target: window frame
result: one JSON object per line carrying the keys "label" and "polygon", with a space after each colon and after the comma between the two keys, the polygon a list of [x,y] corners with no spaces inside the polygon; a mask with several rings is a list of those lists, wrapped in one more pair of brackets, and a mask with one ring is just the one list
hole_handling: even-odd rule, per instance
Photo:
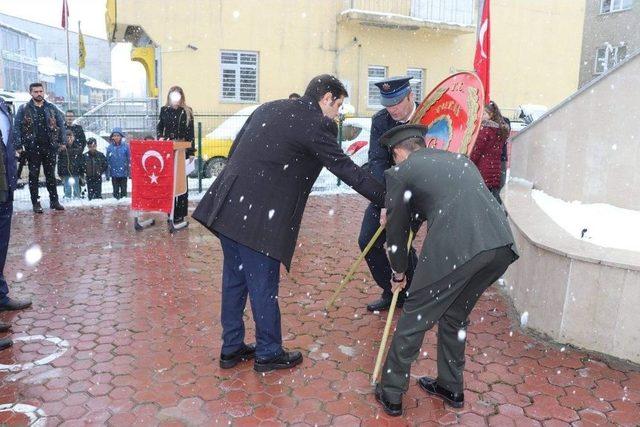
{"label": "window frame", "polygon": [[[369,65],[367,68],[367,109],[381,109],[385,107],[380,103],[377,104],[371,103],[371,96],[372,84],[375,88],[375,90],[378,90],[378,99],[380,99],[379,89],[374,84],[378,82],[386,79],[388,75],[388,66],[373,65]],[[373,69],[382,70],[384,71],[384,76],[380,77],[371,77],[369,72]]]}
{"label": "window frame", "polygon": [[[599,14],[602,15],[620,12],[631,10],[633,7],[633,0],[628,0],[630,4],[626,7],[623,7],[625,0],[602,0],[600,2],[600,10]],[[604,6],[606,1],[608,1],[609,5],[609,9],[605,11]],[[616,4],[618,5],[616,8]]]}
{"label": "window frame", "polygon": [[[407,76],[413,77],[410,83],[412,90],[416,96],[415,100],[419,103],[422,101],[425,95],[425,77],[426,71],[424,68],[416,67],[407,68]],[[419,83],[420,97],[414,88],[412,81],[417,78],[409,73],[419,71],[421,77]]]}
{"label": "window frame", "polygon": [[[221,103],[236,104],[259,104],[259,74],[260,56],[258,51],[235,50],[221,49],[219,57],[220,63],[220,83],[219,100]],[[253,69],[255,73],[255,95],[253,100],[245,100],[241,99],[242,86],[242,69]],[[234,98],[225,98],[224,93],[224,74],[225,70],[233,70],[235,73],[235,94]],[[236,64],[223,63],[223,54],[230,53],[237,55]],[[241,60],[242,55],[255,55],[255,65],[243,64]]]}

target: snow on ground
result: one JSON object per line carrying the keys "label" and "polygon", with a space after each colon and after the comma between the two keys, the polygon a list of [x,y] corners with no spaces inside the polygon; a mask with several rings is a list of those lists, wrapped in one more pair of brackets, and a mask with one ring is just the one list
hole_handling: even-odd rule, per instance
{"label": "snow on ground", "polygon": [[533,190],[532,195],[534,200],[550,218],[574,237],[600,246],[635,251],[640,251],[640,211],[630,210],[602,203],[592,204],[584,204],[579,201],[567,202],[548,195],[540,190]]}
{"label": "snow on ground", "polygon": [[[103,199],[96,199],[89,201],[86,197],[86,186],[81,189],[85,194],[85,198],[77,199],[68,199],[64,198],[64,192],[62,184],[58,186],[58,194],[61,202],[66,208],[113,206],[123,205],[127,206],[131,204],[131,198],[129,197],[117,200],[112,197],[112,185],[111,181],[103,181],[102,186],[102,193]],[[356,192],[343,182],[338,185],[338,179],[324,168],[312,189],[312,195],[351,194]],[[30,211],[32,208],[28,186],[19,189],[14,192],[14,211]],[[202,193],[197,193],[198,183],[197,179],[189,179],[189,189],[190,191],[189,200],[193,201],[197,201],[201,200],[206,191],[216,178],[202,179]],[[47,189],[42,186],[39,190],[40,198],[43,208],[47,209],[49,206],[49,199]],[[131,194],[131,180],[128,180],[127,187],[129,194]]]}

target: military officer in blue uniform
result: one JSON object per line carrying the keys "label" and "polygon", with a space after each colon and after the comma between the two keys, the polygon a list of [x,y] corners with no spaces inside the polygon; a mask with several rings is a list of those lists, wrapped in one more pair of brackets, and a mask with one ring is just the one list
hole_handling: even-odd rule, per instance
{"label": "military officer in blue uniform", "polygon": [[[376,86],[380,89],[381,103],[385,108],[376,113],[372,118],[372,124],[369,148],[368,163],[370,171],[381,183],[385,183],[384,172],[394,164],[388,149],[380,144],[380,139],[383,134],[394,127],[407,123],[415,113],[418,105],[416,101],[409,82],[412,77],[402,76],[392,78],[378,82]],[[367,305],[367,310],[372,312],[386,310],[390,307],[392,298],[391,283],[392,270],[383,246],[386,239],[384,231],[365,258],[374,280],[382,290],[381,298]],[[362,251],[372,238],[380,225],[381,209],[370,203],[365,212],[359,237],[359,245]],[[407,288],[399,295],[398,306],[402,306],[406,297],[406,290],[409,288],[417,260],[415,250],[411,248],[409,266],[407,270]]]}

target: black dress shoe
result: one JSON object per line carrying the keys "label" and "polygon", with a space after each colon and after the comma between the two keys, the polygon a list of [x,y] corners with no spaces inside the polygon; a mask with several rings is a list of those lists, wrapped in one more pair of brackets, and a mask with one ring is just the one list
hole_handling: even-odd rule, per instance
{"label": "black dress shoe", "polygon": [[462,408],[464,405],[464,395],[462,392],[458,393],[449,391],[438,384],[436,379],[431,378],[426,376],[419,378],[418,382],[421,388],[429,394],[437,396],[443,399],[446,403],[455,408]]}
{"label": "black dress shoe", "polygon": [[3,338],[5,339],[0,339],[0,350],[3,350],[12,346],[13,345],[13,341],[12,340],[8,338]]}
{"label": "black dress shoe", "polygon": [[256,359],[254,363],[254,370],[258,372],[266,372],[279,369],[289,369],[302,363],[303,359],[301,352],[297,351],[289,352],[285,351],[277,357],[271,359],[263,360]]}
{"label": "black dress shoe", "polygon": [[9,299],[8,301],[0,305],[0,311],[8,311],[21,310],[30,307],[32,304],[31,300],[26,299],[22,300],[14,299]]}
{"label": "black dress shoe", "polygon": [[44,211],[40,203],[38,202],[37,202],[33,204],[33,212],[36,213],[43,213]]}
{"label": "black dress shoe", "polygon": [[11,324],[0,321],[0,332],[6,332],[10,330],[11,326]]}
{"label": "black dress shoe", "polygon": [[51,202],[50,205],[51,209],[59,211],[63,211],[66,209],[58,202],[60,201],[54,201],[56,202]]}
{"label": "black dress shoe", "polygon": [[224,369],[229,369],[235,367],[238,363],[252,359],[255,357],[255,344],[244,345],[243,343],[243,347],[236,351],[230,354],[225,355],[221,353],[220,358],[220,367]]}
{"label": "black dress shoe", "polygon": [[379,383],[376,384],[375,393],[376,400],[381,404],[385,413],[391,416],[401,416],[403,412],[402,407],[402,403],[392,403],[387,400],[381,387]]}
{"label": "black dress shoe", "polygon": [[369,312],[380,311],[385,311],[389,309],[391,304],[392,299],[391,297],[387,298],[386,297],[382,297],[382,298],[367,305],[367,309]]}

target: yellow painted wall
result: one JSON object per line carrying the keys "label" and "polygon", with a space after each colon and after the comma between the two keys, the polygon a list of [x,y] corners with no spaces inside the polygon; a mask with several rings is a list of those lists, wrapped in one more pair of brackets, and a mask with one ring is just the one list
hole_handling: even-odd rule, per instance
{"label": "yellow painted wall", "polygon": [[[345,3],[341,0],[180,0],[116,0],[118,26],[139,25],[161,48],[161,97],[175,83],[185,88],[188,102],[198,111],[235,112],[247,104],[220,102],[220,49],[259,51],[259,102],[286,97],[291,92],[302,93],[310,78],[321,73],[334,73],[351,84],[351,101],[361,115],[370,115],[375,111],[367,109],[367,65],[387,65],[389,76],[404,74],[407,68],[422,68],[426,69],[425,94],[452,71],[472,68],[476,33],[448,34],[431,29],[403,30],[364,26],[354,21],[337,23],[337,17]],[[492,0],[492,97],[504,108],[514,108],[523,103],[554,104],[577,89],[584,4],[577,0]],[[198,51],[186,49],[187,44],[197,45]],[[353,42],[355,36],[360,47]]]}

